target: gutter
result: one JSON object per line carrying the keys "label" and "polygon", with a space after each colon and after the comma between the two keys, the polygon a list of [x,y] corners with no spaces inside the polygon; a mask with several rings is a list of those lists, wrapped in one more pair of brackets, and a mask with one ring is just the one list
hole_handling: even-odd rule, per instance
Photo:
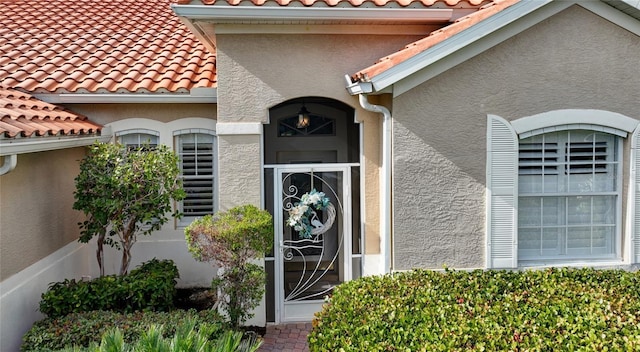
{"label": "gutter", "polygon": [[14,169],[16,167],[17,163],[17,154],[13,154],[9,155],[5,155],[4,158],[3,164],[0,168],[0,175],[3,175],[8,173]]}
{"label": "gutter", "polygon": [[392,212],[391,190],[392,188],[392,167],[391,163],[392,157],[392,128],[391,113],[386,107],[369,103],[367,94],[358,94],[360,104],[365,110],[382,114],[383,119],[382,124],[383,131],[382,146],[383,151],[382,156],[382,167],[383,171],[381,175],[381,193],[382,203],[380,207],[380,211],[381,221],[380,226],[382,230],[381,236],[384,238],[381,242],[381,251],[384,257],[384,273],[390,273],[392,269],[392,262],[391,239],[392,230],[391,226]]}
{"label": "gutter", "polygon": [[208,20],[245,21],[249,20],[262,21],[302,21],[306,22],[313,21],[329,21],[333,22],[348,21],[404,22],[425,23],[441,22],[446,23],[456,19],[460,14],[453,9],[427,9],[405,8],[350,8],[328,7],[302,7],[230,6],[182,5],[172,4],[171,7],[176,15],[192,20]]}
{"label": "gutter", "polygon": [[14,157],[18,154],[30,153],[77,147],[86,146],[90,145],[96,142],[109,142],[113,136],[109,127],[103,127],[101,135],[95,135],[84,137],[73,137],[43,138],[37,137],[33,138],[15,139],[8,139],[0,140],[0,155],[5,157],[4,164],[0,170],[7,168],[7,173],[15,168],[15,163],[12,168],[8,164],[7,158],[11,164],[12,155]]}
{"label": "gutter", "polygon": [[123,94],[111,93],[107,94],[93,93],[86,93],[32,94],[36,98],[43,101],[54,104],[75,103],[83,104],[84,103],[96,104],[109,103],[118,103],[122,104],[131,103],[152,103],[156,104],[161,103],[217,103],[217,89],[213,88],[196,88],[191,90],[191,94],[160,93],[154,94]]}

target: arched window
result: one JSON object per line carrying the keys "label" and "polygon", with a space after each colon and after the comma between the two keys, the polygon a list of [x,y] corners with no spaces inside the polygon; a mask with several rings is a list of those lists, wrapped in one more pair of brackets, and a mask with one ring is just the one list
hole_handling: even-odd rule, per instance
{"label": "arched window", "polygon": [[[590,264],[640,263],[640,224],[634,220],[640,217],[640,194],[635,186],[640,180],[640,173],[636,173],[636,165],[640,165],[640,153],[638,121],[616,113],[596,110],[559,110],[523,118],[510,122],[498,116],[488,115],[487,157],[487,268],[514,268],[519,266]],[[630,179],[623,180],[623,143],[630,140]],[[623,200],[628,211],[629,227],[622,223],[622,204]],[[624,200],[622,191],[624,181],[630,189]],[[628,138],[631,132],[634,138]]]}
{"label": "arched window", "polygon": [[537,135],[520,140],[518,158],[518,261],[539,261],[605,259],[612,259],[620,256],[620,239],[621,165],[621,136],[588,130],[567,130]]}
{"label": "arched window", "polygon": [[156,131],[145,129],[128,129],[130,130],[117,131],[115,134],[118,143],[125,145],[129,149],[137,149],[146,145],[150,148],[156,148],[159,142],[159,133]]}

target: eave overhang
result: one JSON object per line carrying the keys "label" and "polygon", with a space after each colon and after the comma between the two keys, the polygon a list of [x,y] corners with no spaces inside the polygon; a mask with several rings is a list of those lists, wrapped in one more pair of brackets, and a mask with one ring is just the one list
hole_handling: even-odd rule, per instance
{"label": "eave overhang", "polygon": [[[520,19],[525,15],[535,11],[554,1],[552,0],[537,0],[533,1],[521,1],[486,19],[474,25],[395,66],[365,81],[353,82],[349,80],[346,88],[350,94],[361,94],[357,92],[372,94],[379,94],[392,91],[395,97],[414,87],[424,81],[458,64],[498,43],[488,43],[486,48],[476,45],[474,50],[470,50],[471,46],[485,38],[491,38],[493,34]],[[432,71],[428,78],[422,77],[418,78],[410,76],[424,70]],[[398,87],[398,82],[408,83],[408,87]]]}
{"label": "eave overhang", "polygon": [[266,23],[279,23],[288,22],[301,23],[318,22],[339,24],[346,21],[350,22],[383,23],[388,22],[399,23],[446,23],[454,20],[459,17],[469,13],[469,9],[430,9],[408,8],[352,8],[298,7],[234,6],[186,5],[171,4],[173,11],[179,16],[191,20],[205,20],[220,23],[231,23],[239,21],[244,21]]}
{"label": "eave overhang", "polygon": [[12,138],[0,139],[0,156],[4,156],[28,153],[47,151],[86,146],[91,145],[97,141],[102,142],[107,142],[111,140],[112,136],[111,130],[107,127],[103,127],[100,135],[76,136],[62,136],[40,137],[18,138]]}
{"label": "eave overhang", "polygon": [[401,63],[373,77],[354,82],[350,77],[346,75],[346,89],[351,95],[362,94],[377,94],[390,93],[394,96],[398,96],[432,78],[477,55],[554,15],[574,5],[578,5],[626,29],[635,34],[640,35],[640,18],[636,17],[640,12],[640,3],[626,7],[620,4],[629,4],[629,1],[578,1],[526,0],[521,1],[441,42]]}
{"label": "eave overhang", "polygon": [[117,103],[122,104],[141,103],[139,104],[150,103],[156,104],[163,103],[188,104],[199,103],[206,103],[213,104],[217,103],[217,88],[196,88],[191,90],[191,94],[179,94],[171,93],[151,94],[117,93],[113,94],[105,93],[33,93],[32,95],[38,99],[53,104],[75,104],[90,104]]}

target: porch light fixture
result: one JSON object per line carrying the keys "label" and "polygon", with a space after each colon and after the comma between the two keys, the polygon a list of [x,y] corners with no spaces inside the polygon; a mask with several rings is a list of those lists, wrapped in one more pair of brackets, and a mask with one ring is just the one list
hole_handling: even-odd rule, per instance
{"label": "porch light fixture", "polygon": [[304,104],[302,106],[298,113],[298,120],[296,126],[299,129],[306,128],[309,126],[310,122],[310,117],[309,112],[306,108]]}

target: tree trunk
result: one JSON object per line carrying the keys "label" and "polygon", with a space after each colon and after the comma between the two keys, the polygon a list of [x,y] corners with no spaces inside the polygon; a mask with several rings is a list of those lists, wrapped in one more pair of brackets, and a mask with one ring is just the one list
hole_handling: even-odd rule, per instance
{"label": "tree trunk", "polygon": [[128,225],[125,229],[125,232],[122,237],[122,257],[120,275],[122,276],[128,274],[128,269],[131,259],[131,254],[130,252],[131,248],[135,242],[135,228],[137,221],[133,219],[129,221]]}
{"label": "tree trunk", "polygon": [[122,276],[126,275],[128,272],[128,268],[130,261],[130,250],[127,245],[123,243],[123,249],[121,265],[120,274]]}
{"label": "tree trunk", "polygon": [[106,229],[104,229],[99,235],[97,241],[97,247],[96,254],[99,267],[100,274],[100,278],[104,276],[104,259],[103,252],[104,242],[106,234]]}

